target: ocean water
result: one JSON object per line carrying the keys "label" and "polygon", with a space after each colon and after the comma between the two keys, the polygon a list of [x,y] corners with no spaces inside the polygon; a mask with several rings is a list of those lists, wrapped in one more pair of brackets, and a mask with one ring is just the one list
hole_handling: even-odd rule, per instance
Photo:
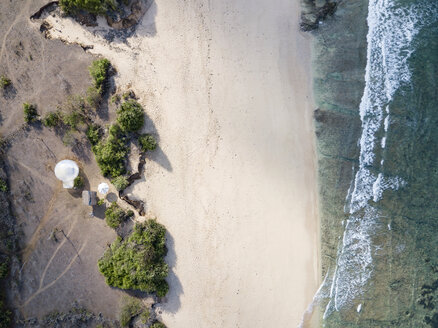
{"label": "ocean water", "polygon": [[324,282],[315,298],[323,327],[438,327],[438,0],[352,0],[347,3],[340,2],[338,11],[334,17],[323,24],[316,36],[314,87],[318,109],[315,113],[320,184],[322,249]]}

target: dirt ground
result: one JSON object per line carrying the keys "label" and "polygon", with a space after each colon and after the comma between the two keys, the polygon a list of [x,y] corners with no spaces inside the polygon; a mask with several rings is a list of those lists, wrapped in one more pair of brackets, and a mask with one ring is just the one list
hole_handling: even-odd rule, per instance
{"label": "dirt ground", "polygon": [[69,95],[83,94],[91,82],[87,67],[94,58],[79,47],[68,46],[60,41],[45,39],[29,19],[30,15],[48,1],[41,0],[0,1],[0,74],[9,77],[13,85],[0,93],[0,132],[10,143],[6,160],[11,186],[12,203],[18,226],[21,261],[12,276],[10,298],[12,305],[16,307],[18,319],[25,320],[42,317],[53,311],[68,312],[74,304],[110,319],[117,319],[122,291],[107,286],[97,267],[97,261],[107,247],[116,237],[116,233],[104,223],[102,208],[90,217],[91,207],[84,206],[79,194],[65,190],[53,174],[53,169],[57,161],[68,158],[77,161],[86,180],[86,189],[96,190],[98,183],[103,181],[85,137],[77,135],[78,142],[66,140],[52,130],[35,123],[27,128],[24,124],[22,104],[26,102],[37,104],[41,116],[64,102]]}

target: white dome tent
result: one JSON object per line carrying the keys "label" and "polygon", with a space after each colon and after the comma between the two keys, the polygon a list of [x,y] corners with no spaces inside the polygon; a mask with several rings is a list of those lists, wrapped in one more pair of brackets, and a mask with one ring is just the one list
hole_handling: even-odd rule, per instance
{"label": "white dome tent", "polygon": [[74,184],[74,179],[78,176],[79,172],[79,168],[78,166],[74,161],[70,160],[62,160],[56,164],[54,171],[57,178],[63,182],[63,187],[67,189],[73,188]]}
{"label": "white dome tent", "polygon": [[98,190],[100,194],[106,195],[108,193],[109,189],[109,188],[108,184],[103,182],[98,185]]}

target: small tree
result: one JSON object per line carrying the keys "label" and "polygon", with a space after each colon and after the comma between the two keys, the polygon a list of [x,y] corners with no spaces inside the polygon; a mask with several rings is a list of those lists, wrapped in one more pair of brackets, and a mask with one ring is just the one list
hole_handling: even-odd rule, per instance
{"label": "small tree", "polygon": [[26,123],[32,123],[37,121],[38,119],[38,113],[35,105],[27,103],[24,103],[23,105],[24,117]]}
{"label": "small tree", "polygon": [[144,123],[144,115],[142,106],[134,100],[129,100],[121,104],[120,108],[117,112],[118,116],[117,120],[123,130],[129,132],[133,132],[137,131],[143,127]]}
{"label": "small tree", "polygon": [[88,139],[93,146],[97,144],[99,141],[101,137],[101,128],[100,126],[96,124],[93,124],[89,126],[86,132],[86,135]]}

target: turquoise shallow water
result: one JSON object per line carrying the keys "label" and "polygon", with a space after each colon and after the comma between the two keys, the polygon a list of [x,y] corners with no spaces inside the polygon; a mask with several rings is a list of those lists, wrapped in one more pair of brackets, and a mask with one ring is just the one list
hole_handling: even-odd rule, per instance
{"label": "turquoise shallow water", "polygon": [[334,18],[323,24],[316,36],[315,51],[315,96],[319,110],[315,113],[320,179],[323,270],[325,281],[318,296],[323,325],[327,327],[438,327],[438,176],[438,1],[401,0],[352,1],[341,3]]}

